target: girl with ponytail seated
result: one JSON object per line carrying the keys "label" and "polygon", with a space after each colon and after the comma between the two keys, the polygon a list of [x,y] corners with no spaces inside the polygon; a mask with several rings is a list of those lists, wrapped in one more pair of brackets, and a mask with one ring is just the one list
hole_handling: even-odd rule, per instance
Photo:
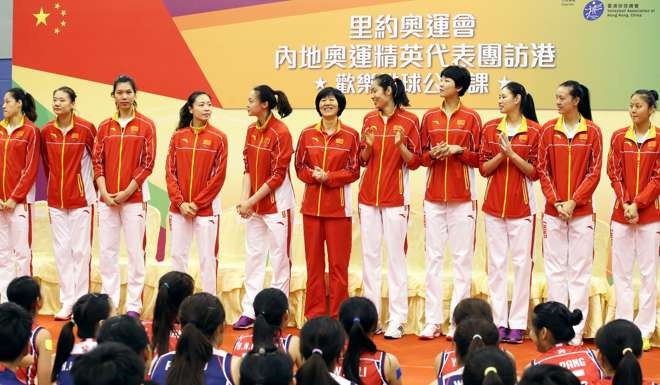
{"label": "girl with ponytail seated", "polygon": [[564,367],[571,371],[579,378],[582,383],[590,383],[599,379],[604,375],[593,351],[583,346],[572,346],[568,344],[575,336],[574,326],[579,324],[582,319],[582,313],[578,308],[571,312],[566,306],[560,303],[551,301],[537,305],[534,309],[532,319],[532,327],[530,331],[530,336],[541,355],[531,362],[532,366],[540,364],[552,364]]}
{"label": "girl with ponytail seated", "polygon": [[[51,375],[51,381],[55,382],[59,385],[73,385],[73,380],[71,376],[71,368],[75,360],[81,355],[96,348],[97,344],[96,337],[100,322],[110,317],[114,305],[107,294],[89,293],[79,298],[73,306],[72,313],[72,319],[63,326],[59,335],[54,363]],[[77,329],[77,337],[81,340],[76,344],[73,331],[74,325]]]}
{"label": "girl with ponytail seated", "polygon": [[350,385],[354,383],[339,375],[334,373],[341,353],[344,347],[345,339],[345,334],[340,323],[338,321],[326,316],[308,320],[301,330],[300,335],[301,342],[300,351],[304,360],[303,364],[296,374],[296,385]]}
{"label": "girl with ponytail seated", "polygon": [[515,361],[508,355],[497,347],[484,347],[486,348],[476,350],[468,355],[463,372],[463,385],[513,385],[517,382]]}
{"label": "girl with ponytail seated", "polygon": [[281,290],[274,288],[267,288],[258,293],[253,303],[254,311],[256,315],[253,332],[251,335],[243,335],[238,337],[234,345],[232,355],[239,357],[243,357],[257,346],[268,346],[273,345],[284,352],[289,354],[296,367],[302,366],[302,358],[300,354],[300,339],[290,333],[283,333],[283,328],[287,324],[289,311],[288,300],[285,294]]}
{"label": "girl with ponytail seated", "polygon": [[182,331],[176,346],[176,350],[160,356],[153,366],[150,377],[153,382],[160,385],[226,385],[239,383],[240,377],[239,371],[241,360],[218,348],[222,342],[225,322],[225,311],[218,298],[206,292],[195,294],[185,299],[180,306],[179,315]]}
{"label": "girl with ponytail seated", "polygon": [[595,340],[598,349],[597,358],[606,374],[603,379],[593,383],[596,385],[652,385],[653,382],[643,379],[641,367],[638,360],[642,354],[642,337],[640,329],[633,323],[624,319],[620,319],[609,322],[598,330]]}
{"label": "girl with ponytail seated", "polygon": [[175,349],[177,341],[181,334],[181,329],[178,317],[179,308],[184,299],[193,294],[194,288],[194,280],[189,274],[177,271],[172,271],[165,274],[159,279],[158,290],[153,315],[153,321],[143,321],[151,342],[151,347],[155,360],[158,355],[166,353]]}
{"label": "girl with ponytail seated", "polygon": [[467,319],[458,324],[453,337],[453,341],[456,359],[456,369],[448,373],[438,373],[437,380],[430,383],[430,385],[436,384],[441,385],[461,385],[464,368],[463,366],[469,354],[488,346],[498,347],[499,341],[499,337],[498,330],[492,322],[481,319]]}
{"label": "girl with ponytail seated", "polygon": [[359,385],[402,385],[400,365],[396,356],[377,349],[372,339],[378,324],[378,316],[375,305],[368,299],[363,297],[352,297],[342,303],[339,310],[339,319],[349,338],[348,345],[344,353],[343,360],[340,360],[341,365],[335,369],[335,373],[340,375]]}

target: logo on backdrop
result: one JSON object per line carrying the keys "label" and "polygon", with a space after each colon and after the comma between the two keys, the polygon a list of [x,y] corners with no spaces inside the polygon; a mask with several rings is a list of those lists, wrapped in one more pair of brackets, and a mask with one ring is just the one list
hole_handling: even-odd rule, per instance
{"label": "logo on backdrop", "polygon": [[604,3],[600,0],[593,0],[588,2],[585,6],[583,10],[583,15],[586,20],[591,21],[597,20],[599,18],[603,15],[605,8]]}

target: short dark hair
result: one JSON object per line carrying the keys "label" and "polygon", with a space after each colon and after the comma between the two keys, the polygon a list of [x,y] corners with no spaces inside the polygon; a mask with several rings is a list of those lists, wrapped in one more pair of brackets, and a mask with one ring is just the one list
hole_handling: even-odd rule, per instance
{"label": "short dark hair", "polygon": [[580,381],[570,370],[556,365],[544,364],[530,366],[524,373],[518,384],[521,385],[581,385]]}
{"label": "short dark hair", "polygon": [[19,358],[26,350],[31,334],[32,318],[28,312],[20,306],[11,302],[0,304],[0,342],[0,361],[5,362],[12,362]]}
{"label": "short dark hair", "polygon": [[98,343],[101,344],[112,342],[122,343],[130,348],[138,354],[141,354],[147,347],[149,342],[145,329],[141,323],[136,319],[127,315],[122,315],[109,318],[104,322],[99,329],[97,339]]}
{"label": "short dark hair", "polygon": [[112,385],[116,384],[129,385],[139,385],[143,383],[145,370],[145,365],[143,360],[132,350],[128,347],[122,344],[113,342],[108,342],[99,346],[87,353],[80,356],[75,360],[71,370],[73,381],[76,385]]}
{"label": "short dark hair", "polygon": [[458,92],[459,96],[463,96],[467,91],[471,83],[471,76],[469,71],[464,67],[459,66],[455,65],[450,65],[442,70],[440,76],[442,77],[449,78],[453,80],[457,89],[458,87],[462,88]]}
{"label": "short dark hair", "polygon": [[344,110],[346,106],[346,99],[344,94],[339,90],[333,87],[327,87],[318,92],[315,101],[315,106],[317,111],[320,116],[321,114],[319,105],[321,100],[322,99],[330,95],[334,96],[338,103],[338,111],[337,116],[341,116],[341,115]]}
{"label": "short dark hair", "polygon": [[10,282],[6,290],[8,300],[19,305],[32,314],[36,314],[36,305],[38,300],[41,296],[39,283],[32,277],[28,276],[22,276],[14,279]]}

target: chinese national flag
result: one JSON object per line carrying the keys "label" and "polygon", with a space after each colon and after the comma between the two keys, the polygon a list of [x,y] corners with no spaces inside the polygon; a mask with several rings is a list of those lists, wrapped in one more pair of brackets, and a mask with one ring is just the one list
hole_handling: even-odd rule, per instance
{"label": "chinese national flag", "polygon": [[33,69],[109,84],[120,74],[127,74],[135,78],[139,90],[186,100],[191,91],[199,89],[209,92],[217,100],[212,89],[163,4],[161,0],[114,0],[110,1],[70,0],[21,0],[14,2],[13,37],[13,64]]}

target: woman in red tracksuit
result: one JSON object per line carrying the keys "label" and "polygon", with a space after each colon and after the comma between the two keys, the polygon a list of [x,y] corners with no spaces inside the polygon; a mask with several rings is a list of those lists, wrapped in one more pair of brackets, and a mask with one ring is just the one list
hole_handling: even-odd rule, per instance
{"label": "woman in red tracksuit", "polygon": [[600,128],[591,121],[591,113],[588,88],[573,80],[561,83],[556,92],[556,105],[561,116],[550,121],[543,125],[539,148],[537,171],[546,201],[543,223],[543,244],[544,266],[547,279],[547,300],[560,302],[572,309],[580,309],[584,316],[583,321],[575,327],[576,335],[571,344],[580,346],[589,304],[589,288],[593,259],[594,234],[595,222],[592,196],[600,178],[602,159],[602,137]]}
{"label": "woman in red tracksuit", "polygon": [[59,275],[61,308],[55,315],[55,320],[67,320],[71,317],[72,307],[76,300],[88,292],[93,228],[93,213],[97,195],[93,179],[92,154],[96,130],[93,124],[83,119],[74,113],[76,94],[74,90],[65,86],[55,90],[53,94],[53,108],[56,118],[45,125],[41,130],[43,161],[48,179],[48,187],[47,196],[55,260]]}
{"label": "woman in red tracksuit", "polygon": [[[480,155],[480,173],[488,179],[483,207],[487,240],[489,296],[495,323],[499,330],[501,342],[522,343],[527,324],[533,257],[533,250],[536,208],[532,181],[538,178],[536,170],[538,143],[540,132],[532,97],[520,83],[510,82],[500,92],[498,105],[505,117],[494,119],[486,123],[482,132]],[[510,309],[508,305],[507,285],[508,260],[509,251],[514,265],[514,281]]]}
{"label": "woman in red tracksuit", "polygon": [[3,118],[0,122],[0,178],[1,187],[0,194],[0,297],[6,301],[6,289],[11,280],[18,276],[31,275],[31,206],[35,198],[35,185],[40,155],[40,132],[33,122],[37,119],[34,99],[30,94],[19,88],[13,88],[4,93],[3,106]]}
{"label": "woman in red tracksuit", "polygon": [[366,115],[363,122],[360,157],[361,165],[366,167],[360,184],[359,199],[359,208],[363,261],[364,296],[374,302],[380,316],[381,292],[381,242],[385,241],[388,258],[388,278],[389,322],[384,338],[399,339],[403,334],[403,327],[408,317],[408,298],[406,261],[405,257],[410,198],[409,171],[420,167],[420,152],[419,119],[412,113],[403,109],[409,102],[402,80],[393,78],[386,74],[376,75],[372,83],[370,91],[375,110]]}
{"label": "woman in red tracksuit", "polygon": [[330,298],[330,316],[337,318],[340,304],[348,297],[348,270],[352,241],[352,197],[350,184],[359,178],[359,133],[338,119],[346,105],[346,99],[342,92],[332,87],[326,87],[317,94],[315,103],[317,111],[322,118],[320,122],[304,129],[299,138],[295,159],[295,166],[298,177],[306,184],[302,205],[303,223],[307,269],[305,317],[309,319],[328,314],[326,310],[325,271],[325,245],[328,249]]}
{"label": "woman in red tracksuit", "polygon": [[192,93],[180,111],[180,118],[177,128],[171,139],[166,162],[166,178],[169,197],[171,202],[170,209],[171,248],[172,266],[175,271],[188,272],[188,254],[194,233],[196,241],[200,266],[201,285],[203,290],[213,295],[217,295],[217,257],[221,207],[219,194],[225,180],[227,161],[227,139],[224,133],[209,123],[212,110],[211,98],[206,92],[197,91]]}
{"label": "woman in red tracksuit", "polygon": [[291,113],[292,109],[284,92],[274,90],[265,84],[254,88],[248,98],[248,114],[258,119],[248,127],[243,154],[245,167],[241,200],[236,208],[239,215],[246,219],[246,233],[245,237],[246,255],[245,294],[242,301],[242,316],[232,326],[236,329],[246,329],[253,325],[255,318],[253,303],[255,297],[263,288],[266,266],[266,257],[270,260],[273,272],[270,286],[281,290],[288,298],[291,269],[290,249],[292,225],[292,209],[296,206],[289,171],[289,165],[293,152],[292,138],[287,126],[271,112],[276,106],[280,117],[284,118]]}
{"label": "woman in red tracksuit", "polygon": [[656,279],[660,236],[660,205],[657,197],[660,192],[660,133],[650,119],[656,108],[658,95],[655,90],[638,90],[631,97],[629,110],[632,121],[631,125],[615,131],[612,136],[607,171],[616,195],[616,200],[611,220],[612,254],[612,267],[616,299],[616,318],[633,321],[634,290],[632,284],[632,275],[635,258],[639,264],[641,283],[639,291],[639,309],[634,322],[641,331],[645,350],[650,350],[650,338],[656,327],[656,307],[657,285]]}
{"label": "woman in red tracksuit", "polygon": [[119,257],[120,231],[123,230],[128,252],[128,277],[125,309],[130,316],[138,317],[142,309],[142,293],[144,285],[145,265],[144,257],[146,216],[146,202],[150,199],[150,195],[147,178],[153,170],[156,148],[156,129],[153,121],[137,111],[135,101],[137,89],[134,80],[130,77],[123,75],[114,80],[112,93],[118,113],[99,124],[93,155],[94,172],[99,191],[99,232],[100,254],[99,266],[102,282],[102,291],[111,297],[113,305],[118,307],[120,298],[120,280]]}

